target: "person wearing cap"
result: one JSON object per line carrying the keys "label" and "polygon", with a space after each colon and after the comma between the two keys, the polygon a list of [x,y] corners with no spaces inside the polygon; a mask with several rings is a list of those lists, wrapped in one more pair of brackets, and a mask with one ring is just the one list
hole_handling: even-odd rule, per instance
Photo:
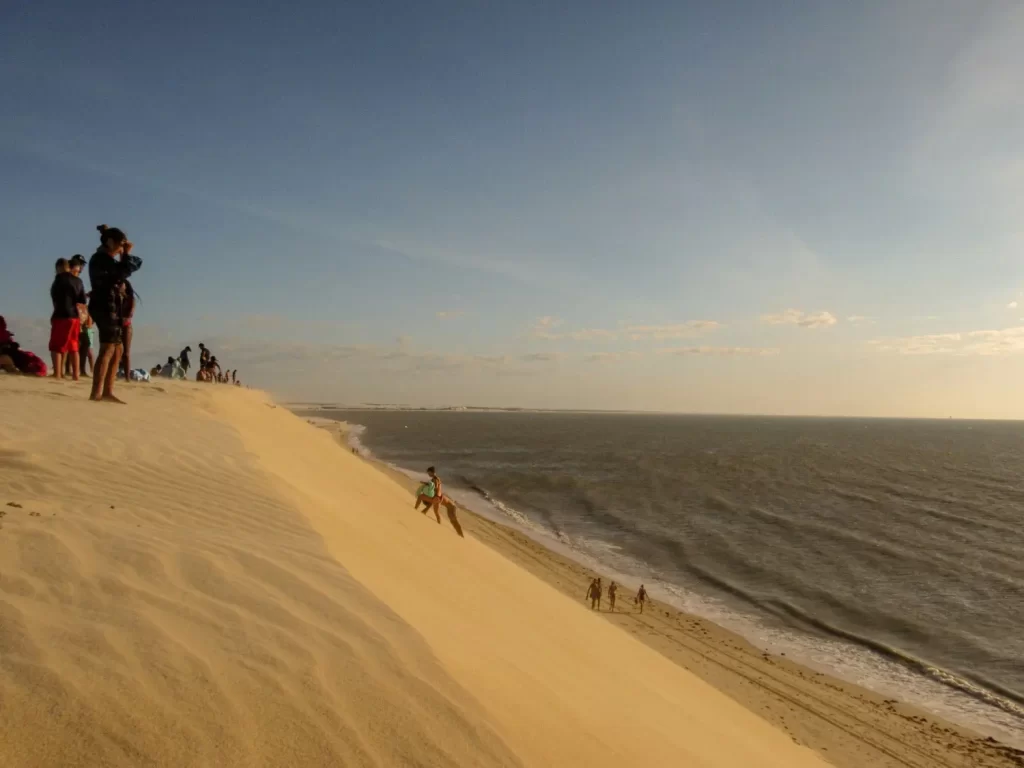
{"label": "person wearing cap", "polygon": [[101,245],[89,261],[89,274],[92,290],[88,311],[99,331],[100,350],[95,362],[93,385],[90,400],[123,403],[112,392],[122,354],[122,345],[125,325],[124,284],[128,277],[141,267],[141,259],[130,254],[133,245],[120,229],[98,225]]}
{"label": "person wearing cap", "polygon": [[56,274],[50,290],[53,311],[51,317],[51,332],[49,346],[52,358],[54,379],[64,379],[66,361],[70,359],[72,379],[78,381],[80,372],[78,350],[80,326],[80,312],[86,301],[84,286],[80,278],[72,274],[68,260],[62,258],[57,260],[55,267]]}
{"label": "person wearing cap", "polygon": [[187,374],[190,364],[189,354],[192,351],[190,346],[186,346],[179,355],[179,363],[184,373]]}

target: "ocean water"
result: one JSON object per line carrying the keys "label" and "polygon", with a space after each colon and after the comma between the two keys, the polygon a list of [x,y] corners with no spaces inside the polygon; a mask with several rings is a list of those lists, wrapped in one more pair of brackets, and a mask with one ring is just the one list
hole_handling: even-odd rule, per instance
{"label": "ocean water", "polygon": [[654,597],[736,629],[760,646],[783,651],[817,668],[920,705],[1020,746],[1024,743],[1024,423],[547,413],[335,411],[316,413],[363,426],[355,438],[381,460],[418,472],[433,463],[459,503],[522,529],[631,585],[644,581]]}

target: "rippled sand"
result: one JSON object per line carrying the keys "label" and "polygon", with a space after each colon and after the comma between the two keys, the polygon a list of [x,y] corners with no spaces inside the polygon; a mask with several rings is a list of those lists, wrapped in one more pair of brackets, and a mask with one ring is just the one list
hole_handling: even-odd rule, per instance
{"label": "rippled sand", "polygon": [[479,542],[413,512],[409,492],[311,426],[251,391],[180,383],[122,387],[127,407],[86,402],[86,385],[9,377],[0,377],[0,765],[11,766],[267,765],[426,766],[818,766],[820,758],[732,700]]}

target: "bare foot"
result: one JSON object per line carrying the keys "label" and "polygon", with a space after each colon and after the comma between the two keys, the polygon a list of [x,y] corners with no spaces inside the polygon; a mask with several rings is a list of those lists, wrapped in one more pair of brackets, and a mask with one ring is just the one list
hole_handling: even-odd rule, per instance
{"label": "bare foot", "polygon": [[105,394],[101,399],[102,401],[107,402],[111,402],[119,404],[125,404],[125,402],[121,400],[112,394]]}

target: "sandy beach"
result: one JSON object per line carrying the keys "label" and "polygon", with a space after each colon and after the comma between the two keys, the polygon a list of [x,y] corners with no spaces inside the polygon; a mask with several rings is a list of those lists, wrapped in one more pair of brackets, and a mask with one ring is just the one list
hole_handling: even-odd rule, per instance
{"label": "sandy beach", "polygon": [[463,513],[467,539],[413,511],[408,486],[350,452],[331,434],[279,407],[260,392],[176,382],[122,387],[127,406],[86,403],[87,384],[5,376],[0,379],[0,765],[7,766],[226,766],[335,765],[358,766],[986,766],[1021,765],[1020,755],[916,712],[758,651],[726,631],[658,605],[645,616],[594,614],[581,603],[587,573],[518,534]]}

